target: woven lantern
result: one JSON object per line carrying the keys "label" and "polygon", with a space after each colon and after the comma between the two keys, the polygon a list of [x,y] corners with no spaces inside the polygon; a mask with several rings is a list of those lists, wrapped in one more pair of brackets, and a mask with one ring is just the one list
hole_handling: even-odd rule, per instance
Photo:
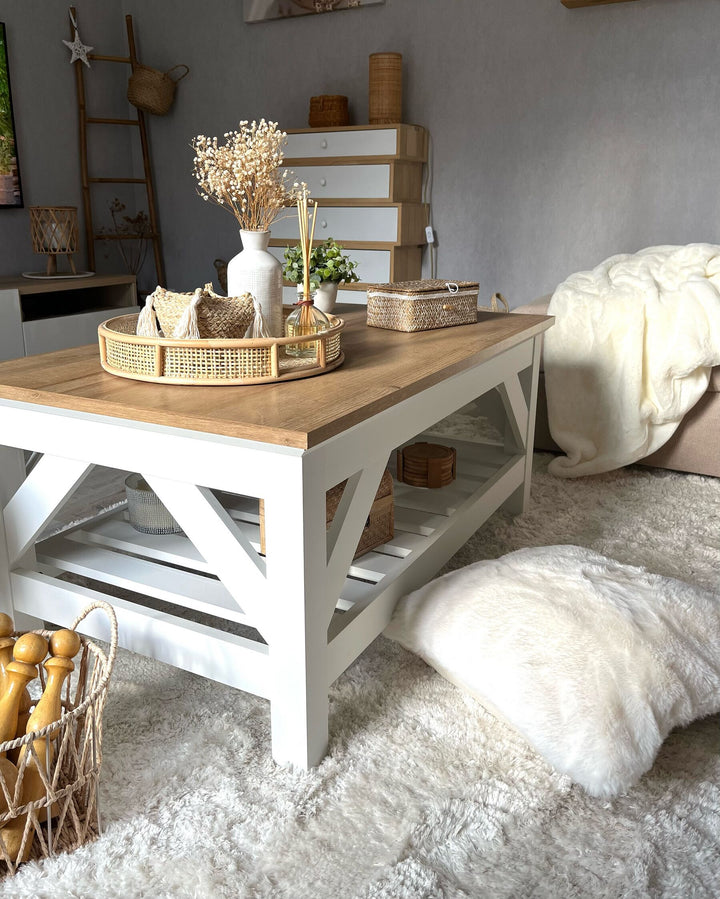
{"label": "woven lantern", "polygon": [[48,256],[46,272],[48,276],[58,273],[57,258],[61,254],[67,257],[72,274],[76,274],[76,270],[72,256],[78,249],[78,222],[77,207],[64,206],[60,207],[51,207],[29,206],[31,233],[34,252]]}

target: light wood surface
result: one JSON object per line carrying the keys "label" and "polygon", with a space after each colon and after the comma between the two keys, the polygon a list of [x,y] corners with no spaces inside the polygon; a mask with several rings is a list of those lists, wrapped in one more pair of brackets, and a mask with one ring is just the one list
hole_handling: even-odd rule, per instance
{"label": "light wood surface", "polygon": [[344,364],[331,373],[299,381],[276,384],[232,387],[168,386],[135,382],[103,372],[97,346],[82,347],[0,363],[0,398],[193,430],[300,448],[310,448],[433,385],[489,359],[552,326],[552,317],[544,316],[479,313],[479,323],[412,334],[366,327],[364,309],[346,314],[347,327],[343,335]]}
{"label": "light wood surface", "polygon": [[15,290],[22,295],[27,294],[36,294],[65,291],[103,286],[123,285],[134,284],[136,280],[135,276],[130,274],[113,274],[109,275],[94,275],[89,277],[40,280],[20,277],[0,277],[0,290]]}

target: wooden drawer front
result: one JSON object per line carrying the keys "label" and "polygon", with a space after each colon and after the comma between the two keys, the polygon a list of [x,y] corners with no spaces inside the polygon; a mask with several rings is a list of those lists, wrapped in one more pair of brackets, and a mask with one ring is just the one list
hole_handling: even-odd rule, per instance
{"label": "wooden drawer front", "polygon": [[330,166],[322,165],[293,167],[290,171],[292,180],[307,183],[312,198],[339,198],[390,199],[390,164],[382,165],[366,165]]}
{"label": "wooden drawer front", "polygon": [[[354,249],[346,252],[352,259],[358,262],[358,267],[356,271],[362,283],[386,283],[392,280],[392,252],[388,250],[368,250]],[[284,247],[270,247],[269,251],[284,265]]]}
{"label": "wooden drawer front", "polygon": [[343,156],[394,156],[397,151],[397,131],[393,128],[388,129],[336,131],[288,134],[284,155],[286,159]]}
{"label": "wooden drawer front", "polygon": [[49,352],[98,342],[97,328],[99,324],[115,316],[139,312],[137,306],[107,309],[71,315],[34,320],[22,323],[26,355]]}
{"label": "wooden drawer front", "polygon": [[[340,206],[319,207],[314,240],[321,241],[331,236],[340,243],[362,243],[371,244],[386,243],[402,245],[422,245],[424,236],[425,210],[423,204],[400,204],[379,207],[365,206],[344,207]],[[277,220],[272,226],[272,244],[287,240],[297,243],[299,238],[297,221],[293,216]]]}
{"label": "wooden drawer front", "polygon": [[[323,240],[331,236],[339,242],[348,241],[383,242],[398,243],[399,227],[399,210],[395,207],[321,207],[318,211],[318,215],[315,227],[315,239]],[[298,241],[298,223],[294,217],[277,220],[272,226],[272,237]]]}

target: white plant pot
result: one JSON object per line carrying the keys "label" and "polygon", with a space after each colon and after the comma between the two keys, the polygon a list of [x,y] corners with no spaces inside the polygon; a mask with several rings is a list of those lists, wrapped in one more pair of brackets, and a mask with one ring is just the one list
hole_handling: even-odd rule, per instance
{"label": "white plant pot", "polygon": [[336,304],[337,298],[338,286],[338,282],[321,282],[317,288],[315,296],[315,301],[314,305],[324,313],[332,313]]}
{"label": "white plant pot", "polygon": [[243,247],[242,251],[229,261],[227,269],[227,296],[239,296],[245,293],[251,293],[260,304],[268,328],[272,337],[283,337],[282,294],[282,265],[267,249],[270,237],[270,231],[248,231],[241,230],[240,234]]}

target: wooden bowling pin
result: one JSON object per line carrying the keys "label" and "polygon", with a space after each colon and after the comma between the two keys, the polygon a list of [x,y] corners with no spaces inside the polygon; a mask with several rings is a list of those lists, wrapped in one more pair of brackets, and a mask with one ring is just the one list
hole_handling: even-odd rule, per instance
{"label": "wooden bowling pin", "polygon": [[[61,692],[65,680],[75,668],[72,659],[77,653],[80,647],[80,639],[75,631],[63,629],[54,633],[50,639],[50,656],[44,665],[47,675],[45,688],[28,721],[26,733],[41,730],[59,719],[62,714]],[[18,761],[18,767],[23,773],[23,802],[36,801],[47,794],[43,776],[49,780],[47,765],[52,763],[54,756],[54,741],[58,731],[51,731],[47,735],[31,742],[38,759],[30,752],[29,745],[22,745]],[[23,758],[26,754],[28,758],[25,764]],[[53,814],[57,814],[57,809],[53,808]]]}
{"label": "wooden bowling pin", "polygon": [[[29,633],[18,638],[13,648],[13,660],[6,665],[5,671],[6,675],[5,688],[0,698],[0,742],[14,739],[17,728],[18,714],[23,692],[28,684],[38,673],[37,665],[46,655],[48,646],[47,641],[40,635]],[[0,830],[6,849],[11,860],[15,862],[20,854],[28,815],[20,815]],[[32,843],[32,835],[28,833],[22,857],[24,861],[29,855]],[[11,762],[2,755],[2,769],[11,777]]]}
{"label": "wooden bowling pin", "polygon": [[[15,641],[12,636],[14,625],[11,616],[0,612],[0,696],[4,695],[7,678],[6,667],[12,659],[12,654]],[[18,715],[18,724],[15,737],[24,736],[26,728],[29,717],[32,700],[28,690],[23,688]],[[17,750],[12,750],[9,756],[14,763],[17,759]]]}
{"label": "wooden bowling pin", "polygon": [[5,671],[6,675],[3,692],[0,696],[0,742],[15,739],[19,713],[24,691],[28,683],[38,675],[37,665],[46,655],[48,646],[47,642],[42,636],[32,633],[27,633],[18,638],[13,648],[13,660],[6,665]]}

